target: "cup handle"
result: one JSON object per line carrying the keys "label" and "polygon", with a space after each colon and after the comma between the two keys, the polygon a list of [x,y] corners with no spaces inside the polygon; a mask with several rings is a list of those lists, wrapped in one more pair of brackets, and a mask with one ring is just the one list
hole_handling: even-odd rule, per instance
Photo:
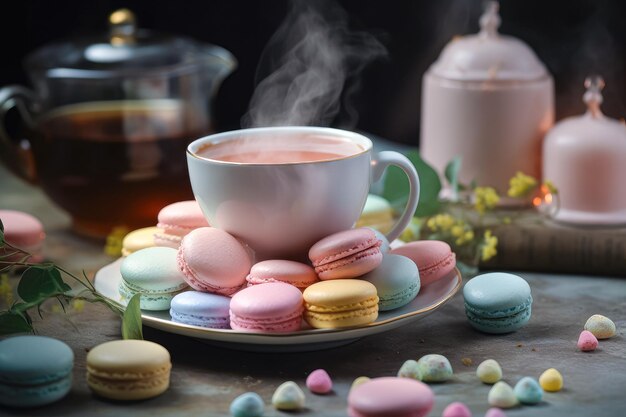
{"label": "cup handle", "polygon": [[36,102],[36,98],[35,93],[24,87],[17,85],[13,85],[4,87],[0,89],[0,155],[4,163],[15,173],[21,177],[29,181],[34,181],[35,177],[34,163],[32,153],[30,149],[30,143],[24,139],[12,138],[8,132],[5,123],[7,114],[10,110],[15,108],[19,113],[23,123],[30,128],[34,127],[33,117],[34,109],[33,108]]}
{"label": "cup handle", "polygon": [[408,178],[410,187],[408,202],[401,216],[391,230],[386,236],[390,243],[399,236],[407,226],[411,220],[417,207],[420,193],[420,183],[418,175],[413,165],[408,158],[398,152],[390,151],[383,151],[378,153],[377,157],[372,160],[372,180],[375,182],[380,180],[386,168],[391,165],[395,165],[404,171]]}

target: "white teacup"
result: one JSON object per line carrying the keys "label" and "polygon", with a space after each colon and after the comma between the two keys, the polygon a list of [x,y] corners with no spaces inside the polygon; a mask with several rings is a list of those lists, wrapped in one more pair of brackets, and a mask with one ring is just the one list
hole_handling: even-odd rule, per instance
{"label": "white teacup", "polygon": [[407,174],[411,188],[410,195],[404,212],[387,236],[391,242],[405,229],[416,208],[419,195],[419,179],[411,161],[397,152],[385,151],[373,156],[371,141],[363,135],[338,129],[315,127],[268,127],[237,130],[208,136],[196,140],[188,146],[187,156],[190,179],[194,194],[210,224],[226,231],[248,244],[257,254],[257,259],[304,258],[312,245],[325,236],[353,227],[362,212],[371,182],[379,180],[388,165],[397,165]]}

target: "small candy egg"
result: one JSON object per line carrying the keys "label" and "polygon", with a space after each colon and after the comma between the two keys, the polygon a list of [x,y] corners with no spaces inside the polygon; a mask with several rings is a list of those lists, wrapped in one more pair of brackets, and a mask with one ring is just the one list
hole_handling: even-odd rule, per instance
{"label": "small candy egg", "polygon": [[550,368],[542,373],[539,378],[539,382],[542,387],[545,391],[552,392],[556,392],[561,390],[563,386],[563,378],[560,372],[554,368]]}
{"label": "small candy egg", "polygon": [[399,370],[397,374],[398,377],[410,378],[420,380],[420,375],[418,366],[418,362],[412,359],[405,361]]}
{"label": "small candy egg", "polygon": [[532,405],[541,402],[543,395],[543,390],[539,384],[536,380],[530,377],[524,377],[515,385],[514,392],[519,402],[524,404],[528,404]]}
{"label": "small candy egg", "polygon": [[488,359],[479,364],[476,370],[476,374],[479,379],[484,383],[493,384],[497,382],[502,379],[502,371],[501,367],[498,362],[492,359]]}
{"label": "small candy egg", "polygon": [[598,339],[606,339],[611,337],[616,334],[616,326],[612,320],[602,315],[597,314],[591,316],[586,322],[584,326],[584,330],[588,330]]}
{"label": "small candy egg", "polygon": [[450,404],[445,408],[443,412],[442,417],[472,417],[471,410],[463,403],[459,402],[455,402]]}
{"label": "small candy egg", "polygon": [[492,387],[488,394],[488,403],[492,406],[502,408],[510,408],[515,406],[519,403],[512,387],[503,381],[499,381]]}
{"label": "small candy egg", "polygon": [[234,399],[230,406],[230,412],[233,417],[261,417],[264,413],[264,409],[265,405],[261,397],[256,392],[247,392]]}
{"label": "small candy egg", "polygon": [[333,384],[331,379],[329,375],[325,370],[321,369],[317,369],[308,376],[306,380],[306,385],[309,390],[314,393],[319,394],[324,394],[328,393],[332,390]]}
{"label": "small candy egg", "polygon": [[360,376],[355,379],[352,384],[350,390],[352,390],[358,386],[370,380],[370,378],[366,376]]}
{"label": "small candy egg", "polygon": [[295,382],[291,381],[286,381],[277,388],[272,397],[272,405],[278,410],[298,410],[303,408],[305,403],[305,394]]}
{"label": "small candy egg", "polygon": [[507,417],[503,410],[502,410],[498,408],[491,408],[486,412],[485,417]]}
{"label": "small candy egg", "polygon": [[582,351],[593,351],[597,348],[598,344],[598,340],[591,332],[587,330],[583,330],[580,335],[577,344],[578,348]]}
{"label": "small candy egg", "polygon": [[448,359],[444,356],[436,354],[430,354],[422,357],[417,362],[419,374],[423,382],[443,382],[452,378],[453,372],[451,365]]}

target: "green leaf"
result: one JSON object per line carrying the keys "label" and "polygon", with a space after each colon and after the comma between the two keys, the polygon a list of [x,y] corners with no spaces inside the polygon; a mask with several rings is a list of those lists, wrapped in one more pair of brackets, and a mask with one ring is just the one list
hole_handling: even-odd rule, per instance
{"label": "green leaf", "polygon": [[462,160],[461,156],[456,156],[445,166],[444,174],[451,187],[452,192],[454,196],[458,196],[458,193],[460,189],[460,185],[458,179],[461,167]]}
{"label": "green leaf", "polygon": [[0,245],[4,245],[5,242],[4,237],[4,226],[2,221],[0,218]]}
{"label": "green leaf", "polygon": [[17,292],[20,297],[27,303],[40,302],[50,297],[61,294],[71,290],[71,287],[62,280],[60,273],[54,266],[31,266],[23,273],[18,285]]}
{"label": "green leaf", "polygon": [[123,315],[122,322],[122,335],[123,339],[136,339],[143,340],[142,325],[140,305],[140,294],[135,294],[130,300]]}
{"label": "green leaf", "polygon": [[[421,158],[418,151],[410,151],[406,154],[407,158],[412,162],[416,169],[420,180],[420,196],[418,206],[414,215],[420,217],[431,215],[438,212],[440,207],[438,196],[441,189],[441,182],[439,176],[436,171]],[[408,200],[409,188],[409,184],[405,174],[399,167],[390,166],[385,177],[383,196],[391,203],[394,208],[401,210]]]}
{"label": "green leaf", "polygon": [[0,313],[0,335],[5,335],[17,333],[32,332],[33,330],[32,326],[28,322],[25,317],[18,313],[8,312]]}

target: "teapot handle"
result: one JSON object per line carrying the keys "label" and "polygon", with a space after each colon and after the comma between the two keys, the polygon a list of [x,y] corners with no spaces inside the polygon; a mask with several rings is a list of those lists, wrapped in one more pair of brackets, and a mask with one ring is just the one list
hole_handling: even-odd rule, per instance
{"label": "teapot handle", "polygon": [[31,149],[30,142],[24,138],[12,138],[6,128],[6,117],[8,112],[14,108],[18,111],[22,122],[29,128],[34,128],[33,114],[36,101],[35,93],[29,89],[18,85],[10,85],[0,89],[0,158],[10,170],[19,176],[31,182],[35,181],[35,172],[34,161]]}

